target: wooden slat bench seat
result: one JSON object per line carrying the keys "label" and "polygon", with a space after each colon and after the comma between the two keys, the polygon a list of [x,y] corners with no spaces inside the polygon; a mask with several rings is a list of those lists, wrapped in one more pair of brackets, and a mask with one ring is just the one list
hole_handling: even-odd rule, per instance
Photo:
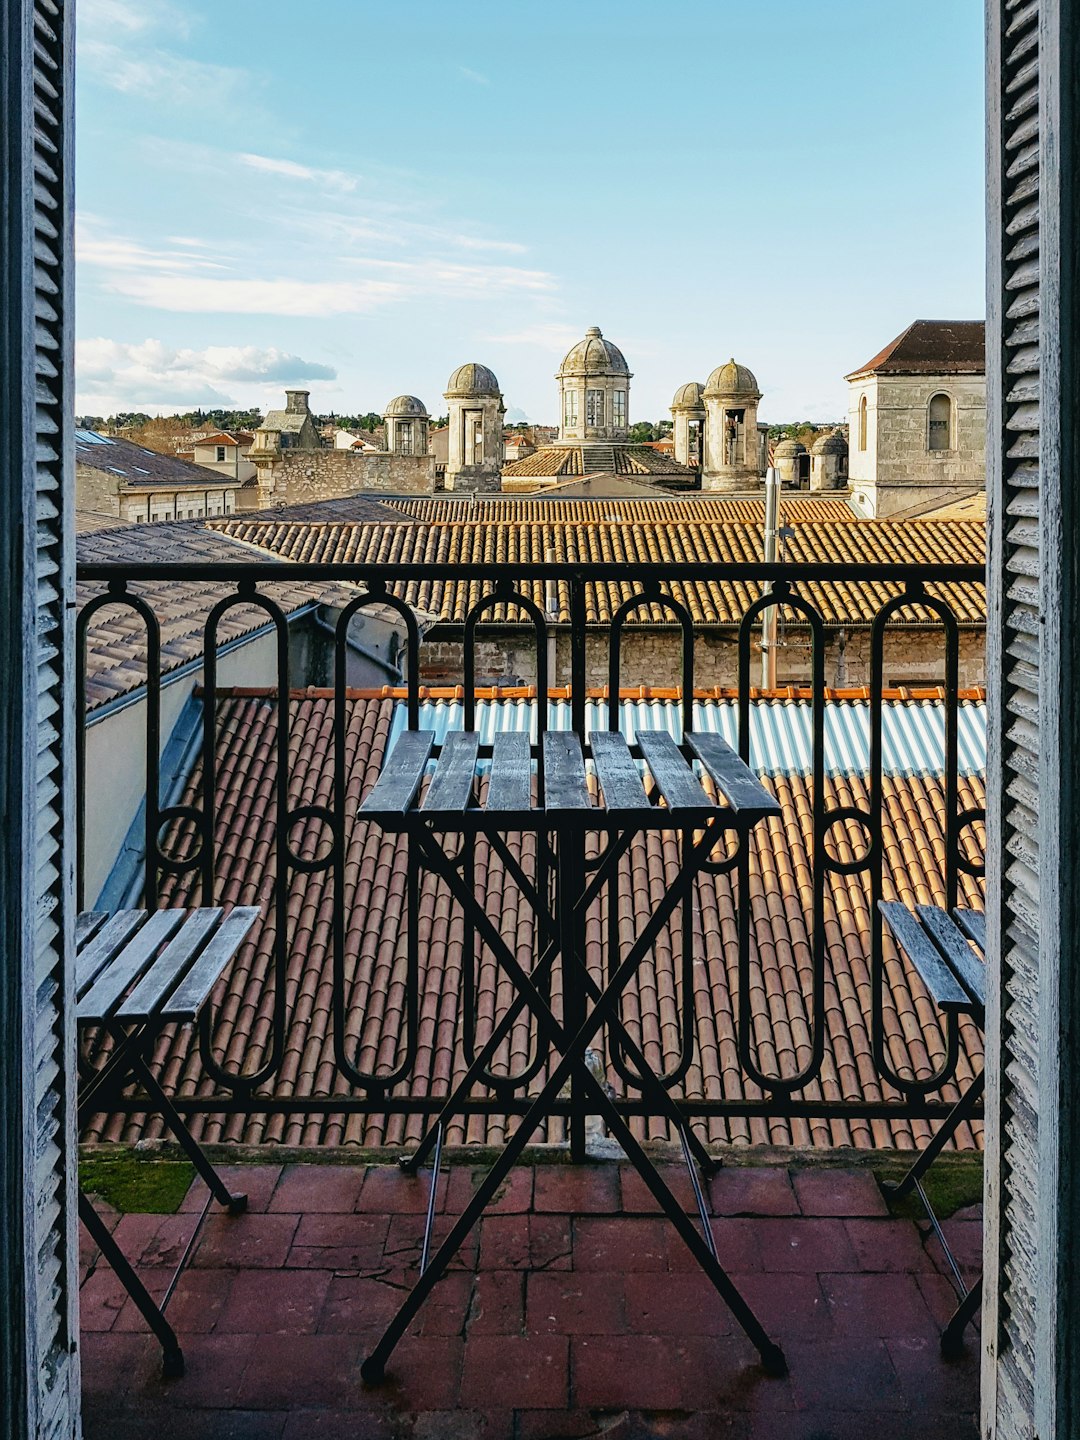
{"label": "wooden slat bench seat", "polygon": [[229,1192],[153,1075],[147,1059],[164,1024],[195,1022],[215,985],[261,914],[257,907],[236,907],[228,913],[217,907],[192,910],[126,910],[110,915],[87,911],[77,917],[75,974],[76,1016],[80,1036],[88,1030],[104,1031],[113,1043],[98,1068],[83,1064],[78,1106],[80,1127],[131,1081],[140,1083],[149,1096],[148,1107],[159,1111],[209,1188],[207,1203],[161,1302],[154,1302],[80,1187],[78,1208],[83,1223],[160,1342],[165,1376],[183,1374],[183,1353],[164,1312],[194,1247],[211,1202],[216,1199],[235,1215],[246,1209],[246,1197]]}
{"label": "wooden slat bench seat", "polygon": [[[946,1014],[968,1014],[982,1033],[985,1025],[985,916],[973,910],[958,908],[951,913],[937,906],[918,905],[913,912],[900,903],[880,901],[878,906],[887,927],[912,962],[938,1007]],[[953,1273],[960,1301],[941,1336],[941,1351],[946,1358],[955,1358],[962,1350],[964,1329],[974,1316],[981,1300],[981,1279],[968,1288],[921,1180],[961,1123],[971,1118],[984,1092],[985,1078],[982,1072],[967,1087],[931,1141],[898,1183],[884,1187],[897,1198],[915,1188]]]}

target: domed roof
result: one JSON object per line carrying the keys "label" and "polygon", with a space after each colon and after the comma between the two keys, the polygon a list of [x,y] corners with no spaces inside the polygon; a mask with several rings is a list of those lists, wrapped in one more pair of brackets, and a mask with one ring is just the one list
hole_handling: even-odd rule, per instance
{"label": "domed roof", "polygon": [[678,388],[671,403],[670,409],[702,409],[704,387],[701,382],[687,382]]}
{"label": "domed roof", "polygon": [[384,417],[423,418],[428,418],[428,413],[424,404],[419,398],[411,395],[404,394],[396,397],[389,402],[384,412]]}
{"label": "domed roof", "polygon": [[807,453],[806,447],[797,439],[790,437],[783,440],[776,445],[774,452],[775,458],[783,458],[796,457]]}
{"label": "domed roof", "polygon": [[497,395],[501,393],[499,383],[493,371],[484,365],[474,362],[469,362],[458,367],[451,375],[446,388],[446,394],[460,394],[477,395],[488,394]]}
{"label": "domed roof", "polygon": [[840,430],[836,429],[817,437],[812,446],[812,453],[817,456],[829,454],[844,455],[848,453],[848,444]]}
{"label": "domed roof", "polygon": [[753,373],[746,367],[736,363],[733,357],[727,363],[716,368],[709,377],[705,389],[705,394],[722,395],[728,396],[733,395],[760,396],[757,380]]}
{"label": "domed roof", "polygon": [[599,327],[592,326],[587,330],[584,339],[576,344],[566,355],[558,371],[558,377],[573,375],[616,375],[630,377],[628,365],[621,351],[614,344],[603,337]]}

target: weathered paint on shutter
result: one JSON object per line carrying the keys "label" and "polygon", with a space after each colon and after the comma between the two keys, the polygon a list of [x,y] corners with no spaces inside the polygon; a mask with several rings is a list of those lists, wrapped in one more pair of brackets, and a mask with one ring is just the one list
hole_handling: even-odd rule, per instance
{"label": "weathered paint on shutter", "polygon": [[1039,888],[1040,473],[1039,468],[1039,0],[993,0],[988,9],[989,108],[991,117],[988,172],[988,473],[992,617],[987,640],[995,699],[988,717],[988,778],[993,790],[988,888],[991,953],[1000,957],[987,1036],[1000,1065],[989,1099],[983,1391],[984,1432],[1017,1439],[1034,1434],[1034,1306],[1037,1266],[1035,1209],[1038,1146],[1036,1017],[1038,1004]]}
{"label": "weathered paint on shutter", "polygon": [[65,599],[74,594],[70,510],[73,492],[72,462],[65,443],[71,434],[71,312],[68,271],[72,151],[69,112],[73,105],[71,5],[63,0],[35,0],[33,83],[34,348],[36,463],[35,467],[36,655],[36,835],[34,955],[37,1004],[35,1037],[37,1146],[35,1154],[38,1378],[41,1401],[37,1433],[42,1437],[67,1436],[77,1427],[78,1369],[72,1358],[77,1335],[77,1307],[73,1293],[75,1221],[72,1017],[64,973],[72,927],[71,686],[68,676],[71,642]]}
{"label": "weathered paint on shutter", "polygon": [[1080,923],[1080,713],[1075,702],[1080,662],[1080,498],[1076,491],[1080,449],[1080,263],[1077,256],[1077,185],[1080,180],[1080,103],[1076,78],[1080,52],[1080,12],[1067,0],[988,0],[988,465],[991,622],[988,629],[988,958],[996,981],[987,1019],[988,1125],[983,1358],[983,1434],[1003,1440],[1076,1434],[1080,1406],[1076,1260],[1080,1183],[1075,1147],[1080,1129],[1080,970],[1076,961]]}
{"label": "weathered paint on shutter", "polygon": [[71,431],[70,238],[71,208],[72,5],[66,0],[8,0],[0,43],[4,134],[3,223],[3,329],[0,333],[2,412],[3,607],[3,796],[6,854],[3,865],[4,991],[0,1012],[4,1027],[3,1124],[9,1194],[4,1197],[4,1346],[0,1404],[5,1439],[66,1440],[79,1434],[73,1028],[65,965],[70,964],[73,898],[70,636],[72,464],[65,442]]}

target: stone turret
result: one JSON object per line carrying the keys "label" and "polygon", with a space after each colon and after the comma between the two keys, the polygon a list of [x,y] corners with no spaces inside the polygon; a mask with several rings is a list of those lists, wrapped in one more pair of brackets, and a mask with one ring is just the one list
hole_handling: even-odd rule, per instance
{"label": "stone turret", "polygon": [[603,337],[598,326],[588,328],[584,338],[567,353],[557,373],[560,397],[560,443],[578,443],[590,441],[625,443],[628,437],[629,420],[628,401],[630,373],[626,360],[619,348]]}
{"label": "stone turret", "polygon": [[848,444],[841,430],[837,428],[818,437],[811,448],[810,489],[815,490],[844,489],[848,482]]}
{"label": "stone turret", "polygon": [[505,408],[498,380],[489,368],[479,363],[471,362],[458,367],[450,377],[444,397],[448,403],[449,429],[445,484],[446,490],[469,491],[495,491],[500,488],[503,451],[503,424]]}
{"label": "stone turret", "polygon": [[674,457],[679,463],[699,467],[702,462],[702,440],[706,417],[703,383],[694,381],[683,384],[676,392],[670,406],[673,422],[673,437]]}
{"label": "stone turret", "polygon": [[386,428],[386,448],[391,454],[423,456],[428,453],[429,414],[423,402],[414,395],[399,395],[388,403],[383,416]]}
{"label": "stone turret", "polygon": [[712,372],[703,393],[706,412],[704,460],[702,478],[702,491],[739,491],[756,489],[762,484],[757,433],[757,408],[762,395],[752,371],[732,359]]}

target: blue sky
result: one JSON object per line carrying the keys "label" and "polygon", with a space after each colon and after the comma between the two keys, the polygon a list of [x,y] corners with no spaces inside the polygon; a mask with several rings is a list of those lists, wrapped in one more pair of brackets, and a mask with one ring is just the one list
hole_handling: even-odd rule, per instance
{"label": "blue sky", "polygon": [[733,356],[757,373],[764,419],[838,418],[846,408],[843,378],[914,319],[983,316],[983,141],[982,0],[466,0],[453,4],[388,0],[79,0],[77,411],[81,413],[278,403],[285,384],[308,384],[318,411],[381,410],[391,396],[408,390],[440,414],[446,379],[457,364],[476,359],[495,369],[512,412],[555,423],[555,370],[564,351],[593,323],[623,348],[632,367],[631,420],[665,417],[673,390]]}

